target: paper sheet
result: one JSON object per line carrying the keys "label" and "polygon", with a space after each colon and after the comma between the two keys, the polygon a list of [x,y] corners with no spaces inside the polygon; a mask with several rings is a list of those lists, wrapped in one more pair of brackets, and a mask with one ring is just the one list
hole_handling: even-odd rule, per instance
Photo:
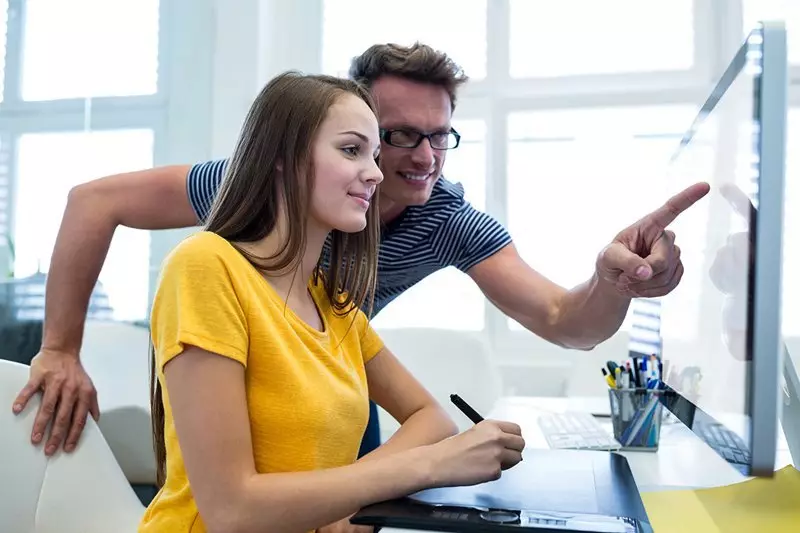
{"label": "paper sheet", "polygon": [[800,532],[800,472],[791,465],[775,472],[774,478],[755,478],[739,483],[719,488],[642,493],[642,499],[655,533],[692,533],[696,532],[711,533],[783,533]]}

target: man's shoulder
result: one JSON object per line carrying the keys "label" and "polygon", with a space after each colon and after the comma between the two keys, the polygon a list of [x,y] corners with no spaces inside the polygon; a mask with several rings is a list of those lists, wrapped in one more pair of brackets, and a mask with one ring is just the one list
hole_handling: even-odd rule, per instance
{"label": "man's shoulder", "polygon": [[474,208],[465,198],[465,192],[462,184],[440,177],[435,184],[427,201],[421,205],[410,206],[403,216],[403,222],[391,233],[405,233],[413,228],[413,232],[418,235],[425,230],[437,232],[444,226],[450,226],[467,216],[478,215],[482,213]]}
{"label": "man's shoulder", "polygon": [[451,215],[462,209],[471,207],[465,199],[464,187],[461,183],[450,181],[441,176],[434,185],[429,198],[423,205],[413,207],[413,213],[418,217],[423,217],[431,221],[431,216],[436,216],[436,218],[443,221],[442,216]]}
{"label": "man's shoulder", "polygon": [[463,185],[459,182],[450,181],[442,175],[434,186],[431,195],[431,199],[435,198],[450,199],[457,202],[462,202],[464,199],[465,191]]}
{"label": "man's shoulder", "polygon": [[222,159],[214,159],[196,163],[190,167],[189,175],[190,181],[200,179],[219,179],[224,173],[229,162],[227,158]]}
{"label": "man's shoulder", "polygon": [[228,164],[228,159],[216,159],[194,164],[190,169],[187,176],[187,191],[190,203],[196,214],[198,221],[204,221],[207,217],[211,209],[214,199],[223,180]]}

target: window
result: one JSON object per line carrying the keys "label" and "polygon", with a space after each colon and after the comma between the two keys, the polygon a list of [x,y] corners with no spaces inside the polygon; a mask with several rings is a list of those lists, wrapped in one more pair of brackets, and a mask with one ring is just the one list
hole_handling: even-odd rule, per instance
{"label": "window", "polygon": [[[4,79],[6,48],[6,41],[8,25],[8,0],[0,0],[0,10],[3,10],[0,14],[0,101],[2,103],[4,87]],[[1,198],[0,203],[2,203]]]}
{"label": "window", "polygon": [[436,48],[442,49],[452,56],[472,79],[484,78],[486,71],[486,22],[487,0],[407,0],[401,3],[366,0],[324,0],[322,66],[324,72],[346,77],[352,58],[362,53],[372,44],[393,42],[404,45],[409,45],[418,40]]}
{"label": "window", "polygon": [[443,169],[443,174],[450,182],[459,182],[464,186],[466,200],[479,210],[485,210],[485,187],[486,147],[485,143],[486,131],[486,123],[482,120],[453,120],[452,126],[461,136],[461,142],[457,149],[449,151]]}
{"label": "window", "polygon": [[[17,279],[48,272],[55,239],[63,217],[69,190],[76,185],[105,175],[153,167],[156,141],[162,139],[168,111],[164,90],[159,83],[159,52],[166,50],[161,36],[159,0],[16,0],[12,2],[0,0],[2,44],[5,53],[0,78],[4,98],[0,105],[0,261],[10,260],[8,269]],[[148,308],[150,239],[148,232],[119,228],[99,278],[104,294],[96,294],[97,317],[105,316],[105,295],[116,320],[138,320],[146,318]],[[38,307],[32,318],[41,318]]]}
{"label": "window", "polygon": [[800,41],[793,32],[800,28],[800,3],[795,0],[744,0],[743,5],[744,35],[746,36],[756,25],[761,20],[784,20],[787,28],[787,42],[788,54],[790,63],[800,65]]}
{"label": "window", "polygon": [[27,100],[50,100],[86,97],[145,95],[156,93],[157,86],[159,0],[26,0],[25,5],[25,22],[23,36],[22,99]]}
{"label": "window", "polygon": [[[10,202],[11,178],[9,173],[10,151],[10,144],[8,136],[0,133],[0,253],[7,245],[7,241],[9,237],[10,211]],[[9,257],[9,264],[0,264],[0,272],[4,277],[13,267]]]}
{"label": "window", "polygon": [[693,0],[660,0],[644,2],[640,0],[561,0],[557,2],[510,0],[510,73],[513,78],[532,77],[550,77],[578,75],[680,70],[690,69],[694,62]]}
{"label": "window", "polygon": [[[66,204],[67,194],[72,187],[95,177],[153,166],[153,132],[149,130],[118,130],[110,131],[39,133],[24,134],[19,139],[17,170],[17,193],[15,227],[16,259],[16,276],[21,277],[48,270],[50,258]],[[116,232],[106,261],[99,279],[108,295],[116,320],[137,320],[146,317],[149,276],[149,233],[120,227]]]}
{"label": "window", "polygon": [[[663,203],[669,187],[665,179],[668,159],[696,112],[693,106],[666,106],[630,108],[596,108],[512,113],[509,118],[508,195],[507,199],[509,227],[521,256],[538,271],[562,286],[572,287],[588,279],[593,273],[597,254],[618,232]],[[509,318],[509,325],[515,330],[521,327]]]}
{"label": "window", "polygon": [[[800,23],[800,8],[795,0],[609,0],[602,2],[591,0],[501,0],[392,3],[382,2],[324,0],[324,19],[311,21],[312,27],[323,26],[321,71],[345,75],[351,58],[375,43],[393,41],[408,45],[417,39],[440,48],[460,63],[475,82],[464,89],[458,111],[471,118],[455,126],[464,136],[462,147],[448,156],[443,176],[464,185],[469,202],[504,221],[522,255],[532,266],[558,283],[570,288],[591,276],[598,251],[619,231],[661,204],[678,186],[669,177],[668,159],[719,75],[720,62],[729,57],[731,32],[763,18],[785,18],[789,27],[789,59],[800,66],[800,39],[793,39],[790,28]],[[462,329],[482,327],[481,306],[491,317],[494,310],[468,278],[448,269],[425,280],[387,307],[376,320],[388,326],[429,325]],[[642,348],[657,337],[661,316],[661,299],[636,299],[623,327]],[[522,327],[512,320],[487,321],[487,332],[500,346],[511,346],[524,336],[509,333]],[[700,231],[679,231],[678,243],[685,254],[703,254],[706,238]],[[786,239],[786,273],[800,268],[800,249]],[[785,324],[800,324],[800,304],[786,298]],[[714,226],[701,210],[683,215],[684,225]],[[800,166],[790,155],[787,173],[787,198],[800,200],[790,177]],[[800,293],[800,282],[786,274],[786,294]],[[696,288],[702,281],[685,274],[681,285]],[[798,111],[791,113],[790,131],[800,130]],[[789,208],[786,226],[799,227],[800,221]],[[792,83],[789,99],[796,106],[800,92]],[[696,326],[700,321],[689,315],[680,318]],[[506,128],[507,138],[497,138],[497,128]],[[368,14],[356,24],[358,9]]]}
{"label": "window", "polygon": [[[376,328],[427,327],[461,330],[482,330],[484,325],[484,307],[485,297],[475,283],[465,274],[452,267],[434,273],[401,295],[377,315],[373,321]],[[485,194],[485,123],[480,120],[453,121],[453,126],[461,135],[461,145],[448,153],[443,174],[450,182],[460,182],[464,185],[466,199],[478,209],[483,209]]]}

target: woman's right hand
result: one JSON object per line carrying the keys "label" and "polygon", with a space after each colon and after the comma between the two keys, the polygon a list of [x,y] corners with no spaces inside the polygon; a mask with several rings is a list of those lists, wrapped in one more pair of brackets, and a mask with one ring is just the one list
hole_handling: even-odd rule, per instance
{"label": "woman's right hand", "polygon": [[463,486],[477,484],[498,479],[503,471],[517,465],[522,459],[522,451],[525,446],[520,427],[515,423],[491,420],[484,420],[462,433],[431,445],[433,482],[435,486]]}

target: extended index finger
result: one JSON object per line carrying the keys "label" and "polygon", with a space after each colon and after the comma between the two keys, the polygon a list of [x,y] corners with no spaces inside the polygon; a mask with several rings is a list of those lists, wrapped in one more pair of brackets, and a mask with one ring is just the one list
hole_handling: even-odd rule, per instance
{"label": "extended index finger", "polygon": [[693,185],[685,189],[672,197],[663,205],[648,216],[649,220],[661,229],[665,229],[670,224],[681,214],[705,196],[709,192],[710,188],[709,183],[701,182]]}

